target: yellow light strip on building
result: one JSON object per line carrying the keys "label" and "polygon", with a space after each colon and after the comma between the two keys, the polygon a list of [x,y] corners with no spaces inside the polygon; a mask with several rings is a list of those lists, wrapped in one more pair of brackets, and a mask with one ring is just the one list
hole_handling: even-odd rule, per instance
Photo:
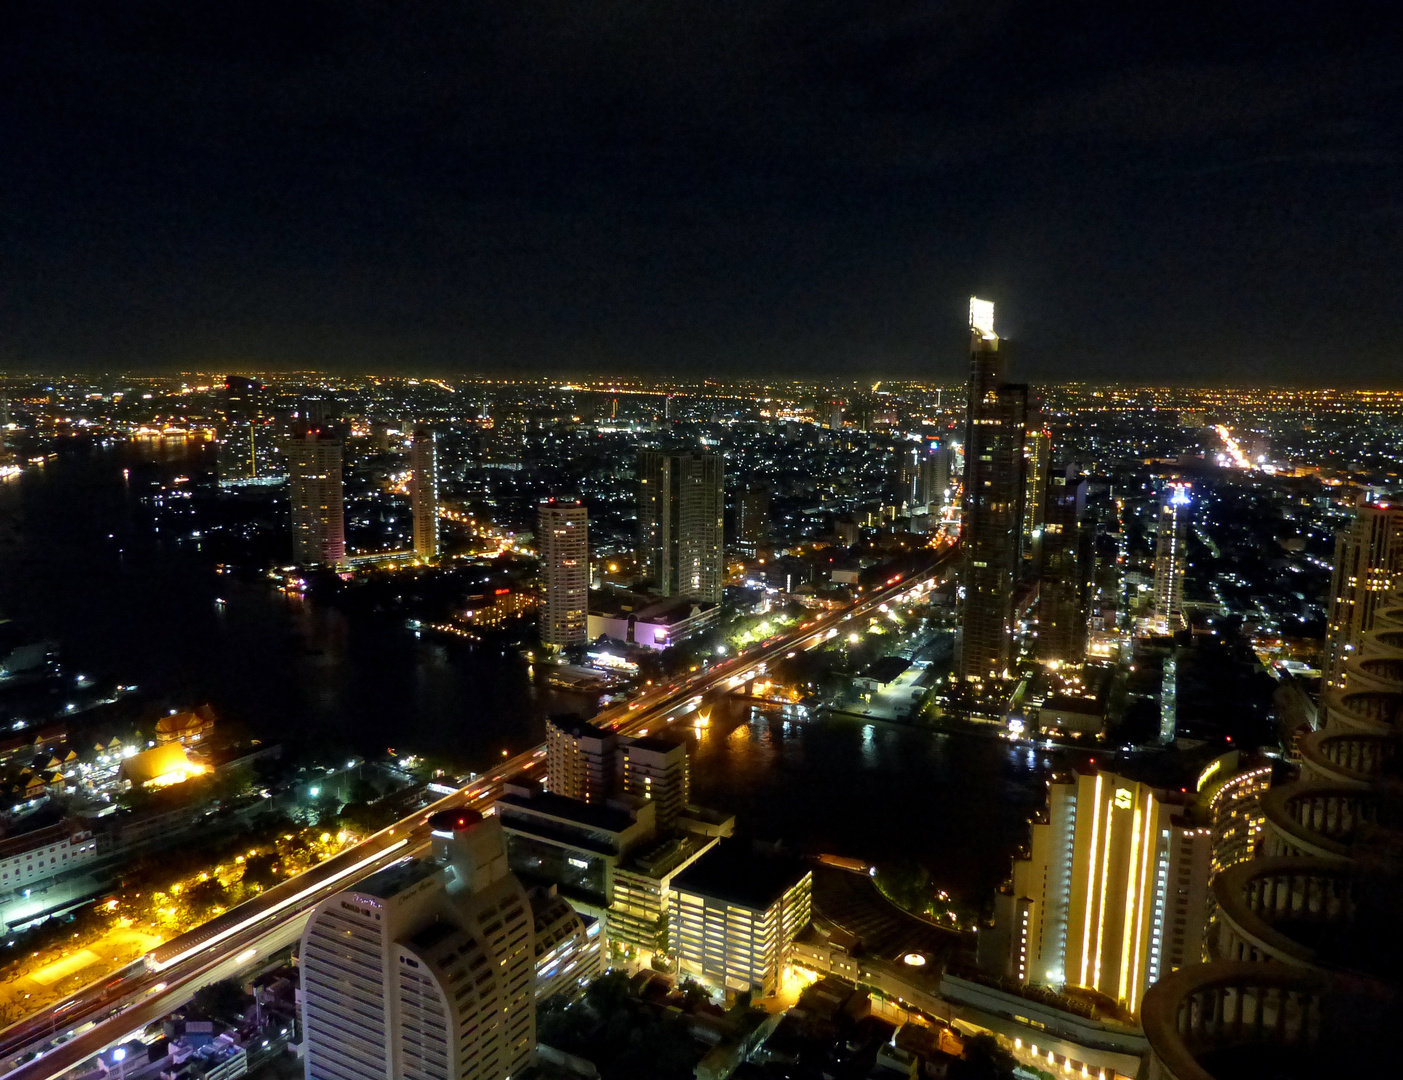
{"label": "yellow light strip on building", "polygon": [[1133,816],[1131,847],[1127,870],[1127,886],[1121,934],[1122,943],[1118,990],[1118,997],[1122,1002],[1126,1001],[1130,981],[1131,947],[1133,934],[1129,930],[1136,911],[1136,905],[1138,881],[1138,847],[1140,840],[1140,829],[1142,814],[1140,807],[1136,805]]}
{"label": "yellow light strip on building", "polygon": [[1152,839],[1155,831],[1155,797],[1151,794],[1147,797],[1144,818],[1144,836],[1141,844],[1140,901],[1136,915],[1135,943],[1129,1001],[1132,1011],[1138,1011],[1138,1001],[1144,945],[1144,932],[1146,925],[1146,910],[1151,906],[1154,868]]}
{"label": "yellow light strip on building", "polygon": [[1088,863],[1086,879],[1087,895],[1084,922],[1079,985],[1087,987],[1088,967],[1090,956],[1090,936],[1092,905],[1093,900],[1092,877],[1099,829],[1100,801],[1102,778],[1099,773],[1095,778],[1093,823],[1088,853]]}
{"label": "yellow light strip on building", "polygon": [[1109,862],[1113,829],[1113,809],[1108,807],[1102,858],[1099,905],[1097,924],[1097,936],[1092,987],[1099,990],[1102,965],[1102,952],[1109,871]]}

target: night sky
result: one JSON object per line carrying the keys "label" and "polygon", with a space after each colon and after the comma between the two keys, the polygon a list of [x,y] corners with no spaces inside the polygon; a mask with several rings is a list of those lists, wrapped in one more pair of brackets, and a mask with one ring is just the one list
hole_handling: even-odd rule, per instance
{"label": "night sky", "polygon": [[860,375],[961,377],[966,297],[973,291],[998,301],[1002,331],[1019,339],[1021,377],[1403,385],[1403,38],[1385,21],[1392,4],[894,2],[569,0],[85,3],[34,0],[0,14],[0,367],[323,369],[351,371]]}

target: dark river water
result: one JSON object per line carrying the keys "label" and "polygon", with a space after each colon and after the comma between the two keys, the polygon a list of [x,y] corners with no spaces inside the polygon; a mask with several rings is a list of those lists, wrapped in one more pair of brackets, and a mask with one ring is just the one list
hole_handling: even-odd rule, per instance
{"label": "dark river water", "polygon": [[[154,443],[73,450],[0,486],[0,611],[60,644],[65,668],[134,685],[174,707],[208,701],[226,721],[241,724],[255,735],[328,752],[378,753],[387,747],[439,756],[475,768],[541,740],[545,714],[590,710],[593,702],[533,685],[528,666],[515,655],[450,639],[415,636],[400,619],[344,612],[278,593],[262,581],[219,574],[193,542],[161,534],[140,498],[163,480],[200,470],[207,448]],[[693,788],[696,801],[735,813],[741,826],[761,836],[789,839],[807,849],[879,860],[914,856],[928,865],[935,880],[974,900],[1007,874],[1010,851],[1024,838],[1027,813],[1041,802],[1048,759],[992,741],[847,720],[787,724],[738,706],[716,712],[693,746]]]}

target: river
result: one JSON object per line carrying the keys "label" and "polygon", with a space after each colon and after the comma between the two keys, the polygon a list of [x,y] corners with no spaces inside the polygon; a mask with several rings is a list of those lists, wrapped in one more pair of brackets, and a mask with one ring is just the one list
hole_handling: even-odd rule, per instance
{"label": "river", "polygon": [[[590,701],[534,686],[527,665],[515,655],[450,638],[418,637],[398,618],[345,612],[275,591],[263,581],[219,574],[193,543],[160,533],[139,497],[178,474],[193,475],[207,465],[208,447],[155,441],[104,448],[73,445],[43,466],[0,484],[0,610],[60,644],[65,668],[140,686],[151,702],[174,707],[209,701],[223,720],[262,738],[334,753],[418,752],[477,768],[542,739],[544,715],[567,708],[588,712]],[[914,857],[928,865],[935,881],[971,899],[978,899],[1007,874],[1011,852],[1025,836],[1025,818],[1042,801],[1048,758],[998,742],[844,719],[785,723],[738,706],[714,711],[711,725],[693,736],[693,795],[697,802],[736,813],[739,826],[758,835],[789,840],[806,849],[878,860]]]}

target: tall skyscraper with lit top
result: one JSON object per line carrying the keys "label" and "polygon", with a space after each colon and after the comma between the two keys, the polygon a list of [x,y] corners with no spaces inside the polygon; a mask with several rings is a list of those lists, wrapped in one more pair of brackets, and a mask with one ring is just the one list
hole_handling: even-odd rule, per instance
{"label": "tall skyscraper with lit top", "polygon": [[1155,554],[1155,623],[1160,632],[1172,633],[1181,628],[1183,621],[1183,594],[1185,571],[1187,563],[1187,528],[1192,515],[1191,484],[1177,480],[1167,486],[1161,498]]}
{"label": "tall skyscraper with lit top", "polygon": [[324,427],[310,426],[295,434],[288,442],[289,487],[294,561],[301,567],[336,567],[344,564],[346,551],[342,467],[342,444],[340,438]]}
{"label": "tall skyscraper with lit top", "polygon": [[436,440],[434,432],[425,425],[419,425],[414,431],[411,447],[411,495],[413,526],[413,544],[416,557],[427,561],[438,556],[440,548]]}
{"label": "tall skyscraper with lit top", "polygon": [[1026,385],[1005,382],[1007,349],[994,330],[994,303],[971,297],[970,306],[971,356],[965,438],[965,461],[961,533],[963,602],[955,673],[964,680],[985,683],[1002,678],[1009,671],[1012,657],[1015,585],[1019,576],[1025,489],[1024,444],[1028,394]]}
{"label": "tall skyscraper with lit top", "polygon": [[588,596],[589,572],[588,511],[579,501],[549,499],[540,504],[538,514],[537,543],[541,564],[543,591],[539,628],[541,643],[556,646],[583,644],[588,640]]}

